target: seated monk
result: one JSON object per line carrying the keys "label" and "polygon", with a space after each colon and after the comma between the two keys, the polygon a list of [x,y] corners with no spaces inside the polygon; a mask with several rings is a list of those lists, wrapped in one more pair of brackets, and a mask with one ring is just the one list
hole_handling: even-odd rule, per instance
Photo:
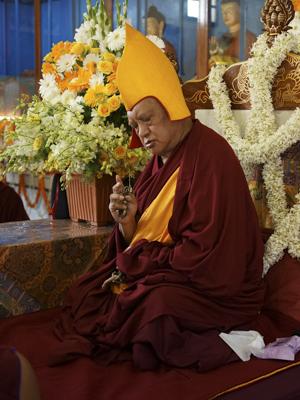
{"label": "seated monk", "polygon": [[116,224],[110,239],[106,260],[98,270],[82,277],[69,292],[60,318],[55,327],[55,332],[60,341],[53,354],[51,364],[65,362],[81,355],[93,357],[98,362],[132,359],[135,366],[142,370],[155,369],[161,364],[176,367],[194,367],[203,372],[236,359],[236,354],[219,338],[219,333],[237,329],[251,329],[255,326],[263,301],[262,267],[263,247],[256,214],[241,166],[232,149],[222,137],[197,121],[193,121],[185,102],[176,72],[163,52],[136,30],[127,25],[125,50],[117,70],[117,83],[128,113],[129,122],[135,132],[131,144],[141,144],[151,152],[153,157],[137,180],[132,194],[123,195],[123,182],[117,177],[110,199],[109,207]]}
{"label": "seated monk", "polygon": [[24,208],[23,203],[21,197],[17,194],[15,190],[6,184],[0,181],[0,223],[18,221],[28,220],[29,218]]}

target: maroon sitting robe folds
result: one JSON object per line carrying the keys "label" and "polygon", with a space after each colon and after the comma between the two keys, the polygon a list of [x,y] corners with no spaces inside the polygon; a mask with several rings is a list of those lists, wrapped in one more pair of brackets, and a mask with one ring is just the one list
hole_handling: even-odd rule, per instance
{"label": "maroon sitting robe folds", "polygon": [[[140,215],[146,209],[159,192],[173,172],[180,166],[174,202],[173,214],[169,222],[169,232],[175,244],[169,245],[142,240],[125,252],[127,245],[116,227],[110,239],[107,260],[97,271],[84,276],[70,291],[60,318],[54,331],[62,343],[54,352],[51,363],[56,364],[82,355],[91,356],[98,360],[109,361],[131,357],[136,366],[142,369],[153,369],[161,362],[171,366],[183,367],[194,366],[203,371],[231,361],[236,357],[218,335],[220,331],[228,331],[235,328],[248,329],[254,327],[263,302],[262,266],[263,248],[256,214],[240,164],[227,142],[220,136],[197,121],[188,135],[164,165],[156,155],[138,179],[135,189]],[[109,277],[116,266],[126,275],[129,286],[122,294],[116,295],[101,288],[103,281]]]}
{"label": "maroon sitting robe folds", "polygon": [[25,210],[21,199],[19,195],[15,192],[13,188],[2,182],[0,182],[0,223],[7,222],[18,221],[29,220],[28,216]]}

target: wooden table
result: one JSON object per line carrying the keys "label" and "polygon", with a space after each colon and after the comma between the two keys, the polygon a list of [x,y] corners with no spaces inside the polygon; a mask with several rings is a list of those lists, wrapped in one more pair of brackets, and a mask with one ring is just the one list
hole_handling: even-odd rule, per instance
{"label": "wooden table", "polygon": [[69,220],[39,220],[37,221],[26,221],[0,224],[0,318],[31,312],[46,308],[55,307],[61,304],[65,293],[75,279],[86,271],[97,268],[101,263],[104,257],[107,239],[113,227],[96,227],[83,223],[76,223]]}

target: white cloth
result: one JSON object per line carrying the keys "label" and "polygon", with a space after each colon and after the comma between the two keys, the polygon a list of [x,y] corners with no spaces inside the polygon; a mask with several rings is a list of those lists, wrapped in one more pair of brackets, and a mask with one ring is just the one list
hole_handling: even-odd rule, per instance
{"label": "white cloth", "polygon": [[220,333],[219,335],[225,342],[238,356],[242,361],[247,361],[251,358],[251,354],[255,354],[257,350],[264,349],[265,345],[262,335],[256,331],[251,330],[249,331],[232,331],[228,334],[224,333]]}

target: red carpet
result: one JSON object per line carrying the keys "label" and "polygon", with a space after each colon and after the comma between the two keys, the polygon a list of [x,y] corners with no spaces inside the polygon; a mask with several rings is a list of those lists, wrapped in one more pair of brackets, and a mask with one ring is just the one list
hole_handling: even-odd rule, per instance
{"label": "red carpet", "polygon": [[207,373],[199,373],[185,369],[172,369],[162,368],[157,372],[142,372],[135,370],[130,361],[106,366],[100,365],[89,359],[82,358],[70,363],[56,367],[47,367],[47,358],[57,341],[51,331],[53,321],[59,310],[49,310],[0,321],[0,332],[1,344],[14,346],[30,360],[37,374],[42,394],[42,400],[131,400],[179,400],[183,399],[196,400],[206,400],[212,398],[219,393],[233,386],[246,382],[269,372],[293,364],[284,362],[259,360],[254,359],[247,363],[237,362]]}

